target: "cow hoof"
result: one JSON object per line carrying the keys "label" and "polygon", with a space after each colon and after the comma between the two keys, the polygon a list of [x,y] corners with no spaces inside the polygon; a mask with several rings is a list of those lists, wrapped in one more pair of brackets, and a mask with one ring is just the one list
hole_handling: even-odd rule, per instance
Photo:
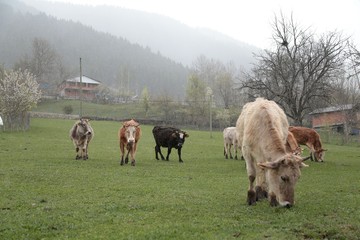
{"label": "cow hoof", "polygon": [[78,160],[82,158],[80,156],[76,156],[75,160]]}
{"label": "cow hoof", "polygon": [[120,165],[124,165],[124,161],[122,161],[121,160]]}
{"label": "cow hoof", "polygon": [[179,163],[183,163],[183,160],[179,160]]}
{"label": "cow hoof", "polygon": [[247,201],[248,205],[255,205],[256,203],[256,195],[255,191],[251,190],[248,191]]}
{"label": "cow hoof", "polygon": [[274,207],[278,206],[278,201],[277,203],[276,196],[275,195],[271,195],[270,198],[270,206]]}
{"label": "cow hoof", "polygon": [[255,189],[256,195],[256,199],[257,201],[262,199],[267,198],[268,194],[267,191],[263,190],[260,186],[256,186]]}
{"label": "cow hoof", "polygon": [[135,166],[135,160],[133,161],[131,161],[131,166]]}
{"label": "cow hoof", "polygon": [[125,158],[125,164],[128,164],[128,158]]}

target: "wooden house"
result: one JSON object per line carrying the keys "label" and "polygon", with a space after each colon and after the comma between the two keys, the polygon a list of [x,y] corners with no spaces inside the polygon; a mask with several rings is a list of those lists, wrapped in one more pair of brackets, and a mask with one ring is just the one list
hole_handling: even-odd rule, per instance
{"label": "wooden house", "polygon": [[77,77],[66,80],[62,82],[59,86],[59,96],[65,99],[80,99],[80,92],[82,92],[82,99],[87,100],[93,100],[96,96],[97,90],[98,92],[98,87],[101,83],[100,82],[90,78],[86,76],[82,76],[80,84],[80,77]]}

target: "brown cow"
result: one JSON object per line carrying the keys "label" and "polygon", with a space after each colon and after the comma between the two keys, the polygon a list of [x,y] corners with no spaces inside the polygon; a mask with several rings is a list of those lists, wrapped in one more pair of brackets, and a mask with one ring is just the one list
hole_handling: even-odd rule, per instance
{"label": "brown cow", "polygon": [[294,154],[295,155],[301,155],[302,151],[302,150],[299,146],[299,145],[296,140],[293,134],[289,131],[288,134],[287,138],[286,147],[287,152],[290,152]]}
{"label": "brown cow", "polygon": [[[271,206],[283,206],[290,207],[295,204],[294,195],[294,191],[296,183],[300,176],[300,168],[307,165],[303,164],[304,159],[286,151],[286,144],[288,133],[288,124],[287,119],[283,111],[275,102],[260,98],[255,101],[245,105],[238,119],[236,124],[239,142],[242,147],[243,156],[246,162],[246,167],[249,180],[249,187],[247,201],[249,205],[254,205],[258,199],[268,196]],[[256,186],[253,185],[256,179]]]}
{"label": "brown cow", "polygon": [[89,122],[90,121],[89,119],[81,118],[80,120],[76,121],[72,128],[70,130],[70,138],[73,142],[76,148],[76,160],[80,159],[87,160],[88,158],[88,146],[90,142],[94,136],[94,131],[91,126]]}
{"label": "brown cow", "polygon": [[[137,147],[137,142],[139,141],[141,134],[141,130],[138,123],[132,119],[129,121],[124,122],[122,127],[120,128],[118,133],[120,148],[121,154],[121,158],[120,165],[127,164],[128,162],[129,153],[130,153],[131,159],[131,165],[135,167],[135,155]],[[124,162],[125,147],[126,145],[127,153]]]}
{"label": "brown cow", "polygon": [[310,149],[311,153],[311,158],[313,161],[312,154],[314,157],[316,162],[317,161],[323,162],[326,149],[323,149],[322,146],[320,136],[314,129],[304,127],[296,126],[291,126],[290,125],[289,130],[294,136],[298,144],[303,145],[305,145]]}

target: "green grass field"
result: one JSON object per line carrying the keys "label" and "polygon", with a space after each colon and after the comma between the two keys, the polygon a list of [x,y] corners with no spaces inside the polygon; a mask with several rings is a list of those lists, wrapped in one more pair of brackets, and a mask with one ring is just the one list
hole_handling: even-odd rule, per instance
{"label": "green grass field", "polygon": [[75,160],[75,150],[67,134],[74,121],[64,120],[32,119],[30,131],[24,132],[0,132],[0,239],[288,239],[359,239],[360,233],[360,148],[334,145],[324,145],[328,149],[324,163],[309,162],[310,167],[303,169],[302,176],[297,185],[295,206],[290,209],[270,207],[268,201],[261,201],[255,206],[246,206],[246,195],[248,184],[244,161],[238,160],[224,160],[223,153],[222,132],[213,132],[211,139],[209,132],[188,130],[189,136],[183,148],[183,164],[178,163],[177,152],[173,151],[168,162],[155,160],[152,126],[141,126],[143,132],[136,157],[137,163],[135,167],[129,165],[119,166],[120,159],[117,134],[120,123],[116,122],[94,121],[92,125],[95,131],[95,137],[89,148],[89,161]]}

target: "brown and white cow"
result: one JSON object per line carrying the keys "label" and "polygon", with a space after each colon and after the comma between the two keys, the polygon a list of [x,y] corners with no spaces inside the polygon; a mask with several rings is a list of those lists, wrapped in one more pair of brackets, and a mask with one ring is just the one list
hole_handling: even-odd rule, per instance
{"label": "brown and white cow", "polygon": [[311,153],[311,160],[312,158],[312,154],[314,157],[316,162],[317,161],[323,162],[326,149],[324,149],[323,150],[321,141],[320,136],[314,129],[304,127],[296,126],[291,126],[290,125],[289,130],[294,136],[298,144],[303,145],[305,145],[310,149]]}
{"label": "brown and white cow", "polygon": [[[236,124],[238,135],[238,139],[241,143],[243,156],[246,162],[246,167],[249,180],[249,186],[247,200],[248,205],[252,205],[262,198],[268,197],[271,206],[283,206],[290,207],[295,204],[294,195],[295,186],[301,174],[300,168],[307,165],[304,164],[302,158],[286,151],[286,144],[288,133],[288,121],[282,109],[274,102],[260,98],[253,102],[247,103],[244,107],[238,119]],[[256,179],[256,186],[253,185]]]}
{"label": "brown and white cow", "polygon": [[94,136],[94,131],[90,124],[89,119],[81,118],[80,120],[76,121],[72,128],[70,130],[70,138],[73,142],[73,143],[76,148],[76,160],[80,159],[87,160],[88,158],[88,146],[90,142]]}
{"label": "brown and white cow", "polygon": [[237,159],[238,140],[236,134],[236,127],[228,127],[223,130],[224,149],[224,155],[227,160],[230,154],[230,159],[234,159],[233,158],[231,151],[231,147],[233,146],[234,158]]}
{"label": "brown and white cow", "polygon": [[[124,122],[122,127],[120,128],[118,133],[120,149],[121,153],[121,158],[120,165],[126,164],[128,163],[129,155],[130,153],[131,159],[131,165],[135,167],[135,156],[137,148],[137,144],[140,138],[141,134],[141,130],[139,126],[139,123],[132,119],[129,121]],[[125,150],[125,146],[127,150],[127,154],[124,160]]]}

